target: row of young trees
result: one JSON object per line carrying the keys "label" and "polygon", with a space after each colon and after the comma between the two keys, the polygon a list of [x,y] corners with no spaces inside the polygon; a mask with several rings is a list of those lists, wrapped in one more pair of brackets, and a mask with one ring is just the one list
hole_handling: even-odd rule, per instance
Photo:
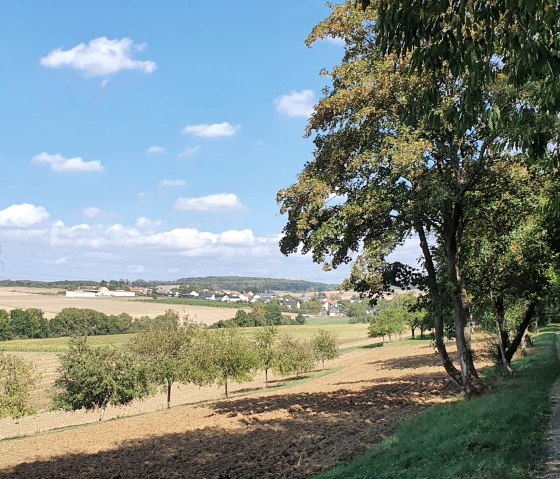
{"label": "row of young trees", "polygon": [[400,335],[406,331],[411,333],[412,340],[416,337],[416,330],[420,330],[420,337],[424,339],[426,330],[430,330],[433,326],[433,322],[430,316],[426,310],[420,307],[417,296],[412,293],[404,293],[396,296],[391,300],[380,300],[381,307],[370,318],[370,325],[368,331],[369,337],[382,337],[384,343],[386,335],[390,341],[392,336]]}
{"label": "row of young trees", "polygon": [[[266,388],[270,369],[282,375],[296,374],[296,378],[313,369],[319,361],[333,359],[339,355],[336,335],[320,329],[309,341],[280,334],[275,326],[260,327],[253,338],[248,337],[235,328],[213,330],[180,323],[176,315],[176,321],[153,323],[153,327],[139,333],[124,347],[92,347],[85,337],[70,337],[68,350],[62,354],[59,374],[55,381],[57,392],[54,401],[56,407],[67,410],[98,409],[102,420],[108,405],[122,405],[154,393],[161,387],[167,392],[167,407],[171,405],[172,388],[174,383],[205,385],[216,383],[223,387],[227,398],[229,384],[233,381],[238,382],[251,381],[258,370],[264,371]],[[17,416],[32,412],[27,403],[28,394],[33,384],[33,371],[26,362],[12,355],[2,354],[0,358],[0,416]]]}
{"label": "row of young trees", "polygon": [[[345,285],[374,299],[391,288],[418,285],[425,291],[425,301],[434,322],[436,347],[447,374],[467,394],[476,394],[484,390],[474,363],[469,323],[492,315],[497,338],[502,342],[504,328],[512,327],[510,344],[501,346],[503,364],[508,365],[535,313],[551,304],[548,298],[557,292],[560,215],[558,161],[559,104],[556,72],[560,65],[557,45],[558,9],[547,1],[516,5],[498,0],[495,10],[480,2],[434,3],[422,0],[415,3],[349,0],[334,7],[330,17],[315,27],[307,42],[336,37],[346,44],[343,61],[329,72],[332,82],[309,119],[308,132],[315,142],[314,159],[307,163],[296,184],[277,193],[282,212],[288,216],[280,246],[282,253],[308,252],[328,269],[352,262],[352,271]],[[418,242],[421,258],[420,270],[387,258],[396,248],[412,237]],[[448,353],[444,338],[450,317],[458,352],[457,363]],[[515,321],[507,325],[508,311],[520,313]]]}

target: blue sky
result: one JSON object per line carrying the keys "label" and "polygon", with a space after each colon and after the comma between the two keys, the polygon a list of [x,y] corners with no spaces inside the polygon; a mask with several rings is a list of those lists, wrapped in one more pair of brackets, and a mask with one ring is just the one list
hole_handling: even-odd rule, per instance
{"label": "blue sky", "polygon": [[172,279],[188,276],[225,275],[271,276],[339,283],[348,271],[324,272],[307,257],[283,257],[278,250],[278,239],[285,221],[275,201],[277,191],[291,184],[313,152],[312,140],[303,138],[307,118],[327,81],[319,72],[339,62],[344,48],[335,41],[322,41],[308,49],[303,42],[315,24],[330,13],[322,1],[284,2],[281,7],[269,2],[196,2],[32,1],[4,1],[0,25],[0,54],[3,59],[0,158],[3,169],[0,202],[0,258],[4,263],[3,278],[50,280],[91,278]]}

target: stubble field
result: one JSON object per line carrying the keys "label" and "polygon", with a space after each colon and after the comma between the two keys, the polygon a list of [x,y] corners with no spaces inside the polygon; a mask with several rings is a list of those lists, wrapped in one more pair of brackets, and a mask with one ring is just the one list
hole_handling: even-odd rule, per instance
{"label": "stubble field", "polygon": [[9,310],[19,308],[37,308],[43,310],[46,318],[52,318],[63,309],[69,307],[93,309],[108,314],[119,314],[125,312],[136,318],[146,315],[152,317],[159,315],[170,309],[176,311],[182,316],[188,316],[191,320],[208,324],[234,317],[236,309],[230,308],[216,308],[204,306],[177,305],[160,303],[156,300],[138,301],[127,298],[102,297],[96,298],[68,298],[63,295],[55,294],[54,290],[45,290],[38,288],[22,288],[0,287],[0,309]]}

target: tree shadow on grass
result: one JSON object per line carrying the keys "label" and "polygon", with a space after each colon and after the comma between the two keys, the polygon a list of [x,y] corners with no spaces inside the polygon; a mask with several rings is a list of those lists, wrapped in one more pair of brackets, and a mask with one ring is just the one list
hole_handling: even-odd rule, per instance
{"label": "tree shadow on grass", "polygon": [[[133,440],[122,443],[117,449],[91,454],[71,454],[43,461],[21,464],[9,470],[0,471],[0,477],[7,478],[83,479],[98,478],[124,479],[133,478],[301,478],[310,476],[360,454],[392,433],[400,422],[426,409],[439,399],[456,394],[442,374],[422,374],[370,386],[357,391],[345,389],[324,393],[297,393],[220,401],[210,406],[214,411],[207,427],[178,434],[163,434],[149,439]],[[91,428],[91,439],[95,438],[95,427]],[[216,419],[224,427],[215,427]],[[180,410],[176,418],[180,421]]]}

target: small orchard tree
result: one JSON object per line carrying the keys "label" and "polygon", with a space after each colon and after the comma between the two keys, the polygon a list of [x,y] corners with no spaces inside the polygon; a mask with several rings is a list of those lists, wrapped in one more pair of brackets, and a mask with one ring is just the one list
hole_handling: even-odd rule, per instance
{"label": "small orchard tree", "polygon": [[324,364],[325,360],[330,360],[334,359],[340,355],[338,344],[337,335],[324,329],[319,329],[317,333],[313,336],[311,343],[316,359],[322,362],[322,368],[324,371]]}
{"label": "small orchard tree", "polygon": [[230,381],[243,382],[250,381],[253,377],[252,373],[257,367],[257,359],[255,353],[255,345],[249,340],[240,334],[236,328],[219,329],[205,338],[209,341],[207,349],[211,364],[206,366],[206,369],[214,372],[219,385],[224,385],[226,399],[229,393],[228,386]]}
{"label": "small orchard tree", "polygon": [[37,380],[37,375],[34,366],[30,363],[21,358],[0,351],[0,418],[7,417],[20,417],[24,415],[33,413],[34,409],[28,403],[30,392]]}
{"label": "small orchard tree", "polygon": [[92,348],[85,337],[70,338],[68,351],[62,354],[60,358],[61,363],[58,376],[55,381],[55,386],[59,391],[55,398],[55,405],[65,410],[75,410],[83,408],[88,410],[99,409],[100,413],[99,420],[103,419],[106,408],[109,404],[116,405],[128,404],[134,399],[146,396],[151,392],[149,378],[147,372],[137,364],[132,354],[123,349],[104,347]]}
{"label": "small orchard tree", "polygon": [[283,375],[287,375],[295,372],[297,379],[303,373],[310,371],[316,366],[316,359],[311,345],[309,341],[298,339],[288,335],[282,335],[276,345],[276,355],[273,367],[274,370]]}
{"label": "small orchard tree", "polygon": [[278,328],[274,326],[267,326],[258,329],[255,334],[255,338],[258,366],[265,371],[265,387],[268,387],[268,371],[273,367],[276,354],[276,351],[274,347],[278,333]]}
{"label": "small orchard tree", "polygon": [[167,396],[167,408],[170,408],[172,387],[175,381],[186,383],[191,382],[191,363],[186,359],[187,351],[192,338],[192,329],[179,326],[179,324],[165,323],[155,324],[153,328],[140,333],[131,340],[130,349],[143,364],[150,381],[157,385],[162,385],[166,388]]}

